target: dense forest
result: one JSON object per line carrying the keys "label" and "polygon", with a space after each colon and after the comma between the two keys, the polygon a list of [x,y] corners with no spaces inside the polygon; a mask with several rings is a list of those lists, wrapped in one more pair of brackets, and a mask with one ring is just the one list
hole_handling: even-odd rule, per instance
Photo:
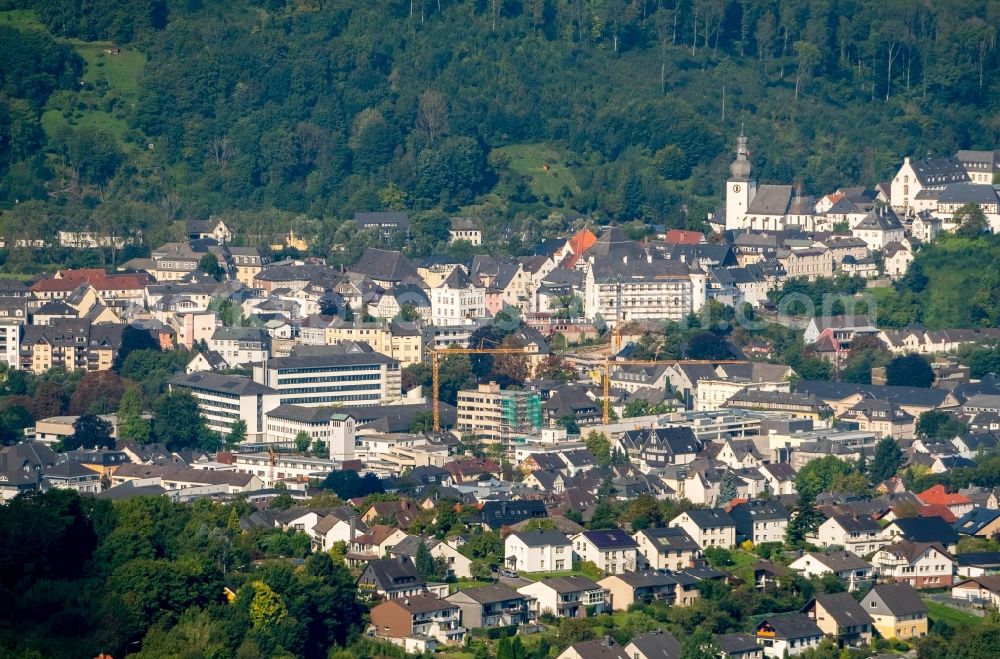
{"label": "dense forest", "polygon": [[[810,194],[886,178],[904,154],[951,153],[957,148],[993,148],[1000,140],[996,41],[1000,1],[919,2],[860,0],[396,0],[388,2],[165,0],[0,0],[0,201],[7,207],[0,228],[5,237],[51,238],[59,227],[106,230],[155,243],[175,236],[174,221],[225,213],[248,244],[266,244],[275,233],[293,226],[323,256],[346,246],[345,260],[371,236],[356,236],[348,218],[357,210],[404,208],[426,214],[431,235],[440,235],[440,217],[460,213],[487,219],[487,242],[497,253],[525,251],[540,238],[568,228],[581,216],[621,223],[640,236],[653,224],[698,227],[720,194],[735,135],[745,123],[760,181],[801,183]],[[23,255],[3,253],[9,271],[25,267]],[[434,237],[409,248],[424,253],[436,246]]]}
{"label": "dense forest", "polygon": [[[324,553],[309,555],[298,568],[285,558],[308,556],[309,537],[276,529],[241,532],[238,519],[251,511],[246,502],[223,505],[204,500],[191,505],[171,503],[167,498],[136,498],[121,502],[81,498],[72,491],[55,490],[47,493],[22,496],[0,507],[0,593],[9,604],[0,623],[0,652],[6,657],[90,657],[106,651],[113,656],[162,657],[312,657],[325,659],[334,645],[345,645],[362,630],[364,607],[356,601],[353,579],[345,566]],[[263,560],[255,569],[250,561]]]}

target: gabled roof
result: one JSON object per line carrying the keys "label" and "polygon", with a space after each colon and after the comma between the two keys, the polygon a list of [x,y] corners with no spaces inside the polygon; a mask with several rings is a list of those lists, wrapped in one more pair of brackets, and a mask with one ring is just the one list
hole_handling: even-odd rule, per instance
{"label": "gabled roof", "polygon": [[568,546],[572,544],[565,534],[555,530],[538,530],[531,531],[521,531],[510,534],[529,547],[562,546]]}
{"label": "gabled roof", "polygon": [[812,601],[806,604],[802,611],[807,612],[817,604],[841,627],[851,627],[865,625],[870,625],[874,622],[871,617],[854,597],[848,592],[821,594],[815,595]]}
{"label": "gabled roof", "polygon": [[695,525],[702,529],[724,527],[735,527],[735,522],[732,517],[721,508],[715,508],[711,509],[692,509],[686,513]]}
{"label": "gabled roof", "polygon": [[788,212],[793,192],[793,185],[768,185],[758,185],[757,191],[747,210],[747,215],[784,215]]}
{"label": "gabled roof", "polygon": [[683,652],[682,644],[669,632],[661,630],[637,635],[632,638],[630,643],[647,659],[681,659]]}
{"label": "gabled roof", "polygon": [[952,558],[951,554],[938,542],[903,542],[885,546],[879,551],[905,559],[908,563],[912,563],[920,558],[926,552],[930,549],[934,549],[947,558]]}
{"label": "gabled roof", "polygon": [[586,531],[580,534],[598,549],[603,550],[633,549],[637,547],[636,541],[622,529],[611,529],[607,530],[598,530]]}
{"label": "gabled roof", "polygon": [[661,527],[657,528],[650,528],[639,531],[637,535],[641,535],[645,537],[660,551],[699,551],[700,547],[694,539],[683,528],[677,527]]}
{"label": "gabled roof", "polygon": [[374,248],[367,248],[360,259],[351,269],[354,272],[365,274],[373,280],[395,282],[400,282],[409,278],[419,278],[416,268],[401,252]]}
{"label": "gabled roof", "polygon": [[756,630],[769,625],[773,630],[777,639],[791,640],[822,636],[823,633],[811,618],[800,613],[772,614],[757,624]]}
{"label": "gabled roof", "polygon": [[803,557],[808,557],[827,567],[833,572],[842,572],[858,570],[863,570],[872,568],[872,564],[852,552],[846,551],[840,551],[827,553],[813,552],[806,552]]}
{"label": "gabled roof", "polygon": [[921,502],[931,505],[936,504],[947,506],[958,505],[967,505],[973,502],[963,495],[958,493],[948,493],[944,485],[938,484],[927,489],[917,495]]}
{"label": "gabled roof", "polygon": [[998,518],[1000,518],[1000,510],[977,507],[971,510],[965,514],[954,523],[954,527],[960,534],[969,535],[975,535],[992,523]]}
{"label": "gabled roof", "polygon": [[917,517],[897,519],[892,522],[888,528],[894,527],[899,530],[901,537],[912,542],[938,542],[948,545],[956,543],[958,539],[958,535],[954,528],[941,517]]}
{"label": "gabled roof", "polygon": [[543,579],[538,582],[550,588],[558,593],[570,593],[593,590],[598,590],[602,587],[595,582],[585,577],[579,576],[564,576],[562,577],[554,577]]}
{"label": "gabled roof", "polygon": [[862,605],[865,611],[883,614],[889,614],[897,617],[927,613],[927,607],[921,599],[917,591],[910,584],[902,583],[876,585],[862,600]]}

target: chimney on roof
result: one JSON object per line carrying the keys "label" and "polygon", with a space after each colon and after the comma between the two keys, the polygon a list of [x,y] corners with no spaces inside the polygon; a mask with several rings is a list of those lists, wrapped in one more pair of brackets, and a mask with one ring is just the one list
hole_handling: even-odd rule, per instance
{"label": "chimney on roof", "polygon": [[610,635],[605,635],[604,638],[604,643],[607,647],[611,647],[613,644],[613,640],[612,640]]}

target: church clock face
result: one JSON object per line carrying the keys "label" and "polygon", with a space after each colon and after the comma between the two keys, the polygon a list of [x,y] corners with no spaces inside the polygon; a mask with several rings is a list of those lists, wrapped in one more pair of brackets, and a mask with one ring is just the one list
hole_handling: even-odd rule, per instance
{"label": "church clock face", "polygon": [[732,188],[733,192],[740,192],[741,188],[742,187],[738,184],[734,184]]}

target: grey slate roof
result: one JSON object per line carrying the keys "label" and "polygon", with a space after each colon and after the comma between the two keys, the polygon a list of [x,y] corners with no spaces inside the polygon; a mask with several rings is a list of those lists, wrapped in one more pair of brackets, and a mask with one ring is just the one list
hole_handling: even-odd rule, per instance
{"label": "grey slate roof", "polygon": [[881,584],[874,587],[862,600],[862,605],[865,610],[872,613],[887,614],[897,616],[904,616],[927,613],[927,607],[921,599],[917,591],[910,584],[905,583]]}
{"label": "grey slate roof", "polygon": [[567,536],[560,532],[555,530],[537,530],[533,531],[523,531],[512,534],[529,547],[558,546],[569,546],[571,543]]}
{"label": "grey slate roof", "polygon": [[[826,612],[834,619],[838,626],[846,627],[868,625],[874,623],[871,617],[854,597],[848,592],[827,594],[818,594],[814,596],[814,601],[823,607]],[[808,603],[803,610],[810,608]]]}
{"label": "grey slate roof", "polygon": [[784,215],[788,212],[793,192],[793,185],[759,185],[756,193],[747,210],[747,215]]}
{"label": "grey slate roof", "polygon": [[224,375],[206,371],[200,371],[189,374],[175,376],[170,382],[175,385],[185,387],[222,393],[242,395],[260,395],[277,393],[274,389],[258,383],[248,378],[240,376]]}

